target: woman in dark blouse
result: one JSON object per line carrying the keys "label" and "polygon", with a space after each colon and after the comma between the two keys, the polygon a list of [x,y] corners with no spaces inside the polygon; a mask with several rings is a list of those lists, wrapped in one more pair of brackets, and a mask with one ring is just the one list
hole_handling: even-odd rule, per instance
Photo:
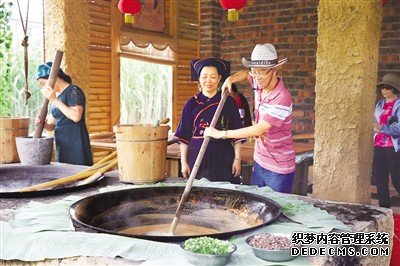
{"label": "woman in dark blouse", "polygon": [[[204,129],[209,126],[219,103],[221,99],[221,92],[218,91],[218,85],[230,74],[230,67],[229,62],[216,58],[204,58],[206,59],[193,60],[191,65],[192,75],[192,80],[198,80],[199,84],[200,92],[189,99],[184,106],[180,123],[174,137],[179,139],[180,143],[182,173],[184,177],[188,177],[196,159],[204,139],[203,137]],[[210,139],[208,146],[196,177],[197,179],[205,177],[211,181],[228,181],[234,183],[240,183],[241,159],[240,151],[241,147],[241,143],[245,141],[244,139]],[[224,105],[223,109],[216,125],[220,130],[224,130],[241,128],[242,124],[237,105],[235,101],[232,97],[228,97]]]}
{"label": "woman in dark blouse", "polygon": [[[58,75],[54,88],[47,85],[47,81],[49,77],[52,63],[48,62],[39,66],[37,72],[37,79],[42,89],[42,93],[51,103],[48,117],[46,118],[45,129],[49,131],[55,130],[56,156],[56,160],[59,162],[80,165],[92,165],[93,161],[89,137],[85,121],[85,96],[82,90],[77,86],[72,84],[71,78],[60,69]],[[35,120],[37,125],[40,121],[40,116]]]}

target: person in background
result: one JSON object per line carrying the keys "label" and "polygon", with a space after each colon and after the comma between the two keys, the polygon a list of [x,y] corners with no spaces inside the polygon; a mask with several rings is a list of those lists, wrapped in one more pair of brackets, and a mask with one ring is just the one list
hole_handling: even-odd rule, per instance
{"label": "person in background", "polygon": [[[61,67],[53,89],[47,84],[53,62],[48,62],[39,66],[37,70],[37,79],[39,84],[42,88],[42,93],[50,101],[49,113],[45,123],[45,130],[50,131],[55,130],[56,158],[57,162],[79,165],[92,165],[93,161],[88,131],[85,122],[85,108],[86,102],[84,93],[78,86],[71,84],[72,80],[70,76],[64,73]],[[36,125],[40,123],[41,119],[38,115],[35,122]]]}
{"label": "person in background", "polygon": [[[220,82],[224,81],[230,72],[230,62],[216,58],[204,58],[191,61],[191,80],[199,80],[199,86],[200,92],[189,99],[184,106],[180,122],[175,134],[175,138],[179,139],[181,154],[181,166],[183,177],[188,178],[192,169],[203,142],[204,129],[210,125],[213,117],[221,98],[221,93],[218,89]],[[211,181],[227,181],[238,184],[240,183],[241,161],[241,143],[246,140],[238,138],[236,139],[210,139],[208,146],[197,174],[196,178],[201,178],[205,177]],[[220,130],[236,129],[241,128],[242,124],[237,106],[232,96],[227,98],[216,126]]]}
{"label": "person in background", "polygon": [[291,193],[294,178],[295,166],[295,157],[293,140],[291,131],[292,117],[292,101],[290,92],[287,90],[281,78],[277,76],[278,67],[286,62],[287,58],[278,61],[276,49],[273,44],[257,44],[253,50],[251,56],[251,60],[242,57],[242,64],[251,71],[242,70],[227,78],[222,87],[222,91],[227,88],[231,91],[232,83],[239,82],[249,81],[255,92],[255,125],[235,130],[219,130],[210,127],[205,130],[204,136],[209,136],[217,139],[224,138],[237,138],[258,137],[255,144],[254,155],[254,167],[252,179],[252,184],[259,186],[268,186],[276,191],[287,193]]}
{"label": "person in background", "polygon": [[389,208],[390,206],[390,196],[388,184],[390,174],[393,186],[400,194],[400,96],[400,77],[391,73],[385,75],[380,83],[377,84],[377,94],[384,98],[379,100],[375,107],[374,117],[375,121],[374,126],[374,151],[372,171],[373,179],[376,183],[379,202],[379,206]]}
{"label": "person in background", "polygon": [[238,92],[237,86],[233,83],[231,88],[232,88],[231,94],[232,96],[235,100],[237,104],[239,109],[239,113],[244,127],[247,127],[252,125],[252,121],[251,116],[249,105],[247,100],[243,94]]}

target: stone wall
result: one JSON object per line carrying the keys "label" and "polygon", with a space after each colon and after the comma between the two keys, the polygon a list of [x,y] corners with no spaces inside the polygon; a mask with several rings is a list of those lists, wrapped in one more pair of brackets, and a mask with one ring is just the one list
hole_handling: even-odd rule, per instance
{"label": "stone wall", "polygon": [[[318,19],[317,14],[318,0],[307,1],[297,0],[248,0],[245,8],[240,11],[239,22],[227,22],[227,11],[223,10],[217,0],[201,0],[201,42],[200,47],[201,57],[215,56],[230,60],[232,64],[232,73],[243,68],[240,60],[242,56],[250,57],[251,51],[256,43],[270,42],[275,44],[280,58],[289,57],[289,62],[284,65],[281,74],[288,89],[292,92],[294,105],[294,133],[310,132],[314,131],[315,114],[314,110],[315,98],[315,78],[317,43],[317,29]],[[399,53],[400,55],[400,29],[400,1],[392,0],[383,6],[383,14],[382,33],[380,45],[379,72],[379,78],[389,70],[400,72]],[[245,93],[245,95],[251,102],[253,95],[247,84],[240,87]]]}
{"label": "stone wall", "polygon": [[60,50],[64,52],[63,58],[61,66],[72,78],[73,83],[81,87],[85,91],[89,89],[89,22],[90,24],[89,14],[88,1],[84,0],[78,0],[74,1],[64,0],[57,1],[49,0],[44,0],[44,13],[45,55],[46,61],[53,61],[56,50]]}
{"label": "stone wall", "polygon": [[318,9],[318,15],[320,19],[318,25],[318,39],[316,79],[316,107],[313,184],[313,196],[330,200],[356,203],[369,204],[371,195],[370,184],[373,145],[372,140],[372,119],[374,110],[376,75],[378,67],[379,47],[382,8],[376,0],[352,1],[339,5],[335,2],[330,0],[321,0]]}

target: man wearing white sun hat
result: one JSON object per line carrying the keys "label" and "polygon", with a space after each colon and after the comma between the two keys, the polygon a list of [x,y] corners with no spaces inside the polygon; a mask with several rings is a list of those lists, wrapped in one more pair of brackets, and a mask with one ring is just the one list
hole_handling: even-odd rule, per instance
{"label": "man wearing white sun hat", "polygon": [[276,49],[272,44],[267,43],[265,44],[257,44],[253,50],[250,61],[243,57],[242,60],[243,65],[251,70],[242,70],[227,78],[222,86],[222,90],[228,89],[230,92],[232,83],[248,81],[252,86],[255,92],[255,124],[249,127],[235,130],[219,131],[214,128],[207,128],[203,135],[215,138],[235,138],[258,137],[255,144],[254,157],[254,169],[251,183],[260,187],[265,186],[270,186],[273,190],[286,193],[291,193],[292,186],[294,178],[295,164],[295,157],[294,148],[291,130],[292,118],[292,102],[291,95],[283,83],[282,78],[277,76],[278,67],[287,62],[287,58],[278,60]]}

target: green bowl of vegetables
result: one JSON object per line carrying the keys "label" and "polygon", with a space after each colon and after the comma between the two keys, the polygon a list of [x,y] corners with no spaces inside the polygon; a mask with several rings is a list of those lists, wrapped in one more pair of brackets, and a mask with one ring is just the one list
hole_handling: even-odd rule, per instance
{"label": "green bowl of vegetables", "polygon": [[232,253],[236,251],[236,246],[228,241],[220,240],[215,238],[207,237],[198,237],[196,238],[191,238],[187,240],[180,245],[186,256],[189,262],[195,265],[204,265],[211,266],[224,265],[228,263],[232,254]]}

